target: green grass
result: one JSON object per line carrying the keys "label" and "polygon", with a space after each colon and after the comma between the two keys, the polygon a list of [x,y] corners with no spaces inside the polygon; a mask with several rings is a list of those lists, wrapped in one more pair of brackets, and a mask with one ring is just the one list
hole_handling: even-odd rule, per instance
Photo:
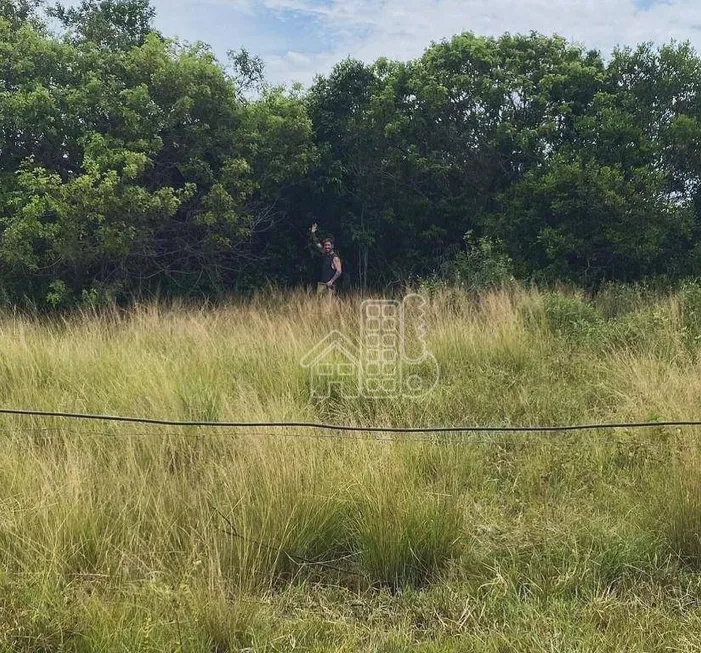
{"label": "green grass", "polygon": [[[17,651],[638,651],[701,651],[701,429],[433,436],[320,435],[298,429],[216,430],[2,417],[0,427],[0,650]],[[0,316],[0,406],[199,420],[329,420],[353,424],[408,425],[501,424],[526,425],[658,419],[701,419],[701,291],[691,285],[669,294],[613,287],[591,301],[582,295],[506,289],[476,297],[445,289],[430,296],[428,344],[441,366],[441,382],[426,399],[364,400],[336,395],[328,402],[310,399],[308,373],[298,361],[331,328],[357,333],[358,301],[350,298],[329,309],[302,295],[260,297],[251,302],[204,310],[189,306],[141,306],[124,313],[76,314],[60,320]]]}

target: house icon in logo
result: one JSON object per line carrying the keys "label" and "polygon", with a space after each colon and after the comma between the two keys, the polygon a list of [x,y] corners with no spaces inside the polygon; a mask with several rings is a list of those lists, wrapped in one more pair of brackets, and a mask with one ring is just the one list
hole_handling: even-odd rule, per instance
{"label": "house icon in logo", "polygon": [[347,337],[335,329],[316,345],[300,362],[302,367],[311,370],[310,386],[311,390],[311,396],[315,398],[327,399],[331,396],[335,386],[344,398],[360,397],[360,388],[359,377],[361,369],[359,361],[359,351],[355,344]]}
{"label": "house icon in logo", "polygon": [[380,299],[363,301],[360,307],[360,337],[357,344],[337,330],[328,333],[300,362],[302,367],[310,370],[311,397],[325,399],[332,397],[378,399],[395,399],[400,397],[416,399],[423,397],[433,390],[438,382],[440,372],[437,360],[427,348],[425,340],[425,299],[418,295],[407,295],[403,301]]}

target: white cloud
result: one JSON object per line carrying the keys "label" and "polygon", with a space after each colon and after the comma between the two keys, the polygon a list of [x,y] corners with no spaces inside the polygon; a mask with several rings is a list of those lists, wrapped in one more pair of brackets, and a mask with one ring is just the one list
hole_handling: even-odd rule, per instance
{"label": "white cloud", "polygon": [[[250,15],[254,13],[255,8],[259,3],[255,0],[201,0],[199,4],[207,5],[205,4],[232,7],[241,12]],[[191,0],[167,0],[167,2],[173,5],[178,4],[186,4],[191,3]]]}
{"label": "white cloud", "polygon": [[286,55],[286,60],[295,65],[300,66],[307,66],[312,64],[312,58],[302,53],[297,52],[293,51],[288,51]]}
{"label": "white cloud", "polygon": [[[333,49],[320,54],[292,53],[274,58],[269,62],[269,71],[275,81],[298,80],[308,84],[316,73],[328,72],[333,64],[349,55],[369,62],[380,56],[399,59],[418,57],[430,43],[464,31],[485,35],[499,35],[505,32],[526,33],[533,30],[548,34],[556,33],[568,39],[609,53],[615,45],[634,45],[644,41],[664,43],[671,39],[688,40],[701,47],[701,31],[691,26],[701,24],[701,4],[696,0],[670,0],[643,10],[630,0],[331,0],[324,3],[312,0],[255,0],[267,9],[280,14],[291,12],[309,17],[311,29],[320,29],[334,44]],[[308,61],[302,60],[300,54],[307,56]]]}
{"label": "white cloud", "polygon": [[310,84],[316,74],[322,74],[331,70],[333,66],[344,57],[335,53],[323,53],[307,55],[293,51],[289,51],[283,55],[272,55],[265,57],[266,73],[266,78],[274,83],[283,83],[290,84],[298,81],[304,84]]}

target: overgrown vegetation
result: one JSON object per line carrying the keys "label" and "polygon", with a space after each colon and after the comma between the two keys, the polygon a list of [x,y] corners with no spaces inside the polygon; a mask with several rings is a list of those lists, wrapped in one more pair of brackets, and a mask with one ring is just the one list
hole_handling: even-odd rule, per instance
{"label": "overgrown vegetation", "polygon": [[701,174],[701,60],[687,43],[619,49],[605,57],[559,38],[534,34],[484,38],[467,33],[431,46],[414,61],[341,62],[306,90],[266,86],[262,62],[242,49],[220,63],[206,45],[182,46],[155,32],[149,0],[84,0],[73,7],[48,7],[58,34],[48,29],[40,0],[2,0],[0,7],[0,283],[5,304],[24,303],[41,307],[102,304],[151,296],[220,297],[273,283],[285,286],[313,281],[316,267],[306,236],[312,220],[334,234],[345,263],[345,285],[369,289],[439,276],[478,289],[508,277],[597,288],[610,281],[661,278],[676,280],[699,275],[699,193]]}
{"label": "overgrown vegetation", "polygon": [[[324,434],[292,429],[214,430],[3,417],[0,438],[0,648],[19,651],[154,650],[449,651],[470,647],[487,651],[603,650],[615,651],[692,650],[700,644],[701,458],[697,428],[505,435],[393,436]],[[308,372],[298,362],[326,332],[313,297],[268,295],[216,308],[146,304],[129,310],[75,313],[59,322],[8,314],[0,318],[0,405],[188,419],[319,421],[386,425],[555,424],[634,420],[699,419],[698,287],[672,294],[616,285],[593,299],[580,293],[542,293],[514,288],[479,294],[435,287],[430,298],[428,345],[441,364],[441,382],[425,400],[360,401],[337,394],[332,402],[310,401]],[[357,333],[360,303],[350,298],[331,309],[335,323],[350,337]]]}

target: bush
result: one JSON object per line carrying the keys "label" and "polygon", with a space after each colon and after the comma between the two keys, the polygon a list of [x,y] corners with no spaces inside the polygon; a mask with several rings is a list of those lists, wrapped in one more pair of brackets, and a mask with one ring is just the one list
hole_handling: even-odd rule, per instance
{"label": "bush", "polygon": [[611,282],[604,285],[597,293],[593,300],[595,306],[604,317],[609,319],[632,313],[647,306],[655,296],[654,292],[644,283],[629,284],[617,282]]}
{"label": "bush", "polygon": [[621,316],[610,322],[610,328],[607,333],[607,339],[611,346],[632,349],[639,352],[653,352],[667,360],[674,356],[674,352],[678,351],[680,330],[678,323],[674,314],[669,305],[661,304],[654,304],[647,307]]}
{"label": "bush", "polygon": [[504,250],[501,242],[487,237],[474,238],[472,232],[468,231],[464,238],[467,250],[456,253],[443,268],[445,276],[450,280],[471,291],[479,291],[495,287],[514,280],[512,259]]}
{"label": "bush", "polygon": [[578,339],[599,336],[606,320],[592,303],[583,299],[553,293],[545,296],[544,307],[546,321],[550,329],[554,332],[567,337],[573,337]]}

